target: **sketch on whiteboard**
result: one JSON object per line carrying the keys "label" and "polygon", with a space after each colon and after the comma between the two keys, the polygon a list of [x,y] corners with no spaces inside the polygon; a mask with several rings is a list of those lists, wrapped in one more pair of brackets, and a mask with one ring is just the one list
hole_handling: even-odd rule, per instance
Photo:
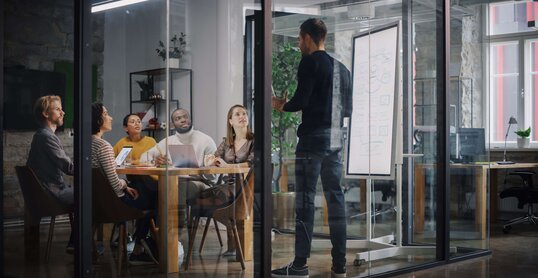
{"label": "sketch on whiteboard", "polygon": [[397,62],[398,56],[398,23],[393,25],[361,34],[354,38],[353,51],[353,105],[354,109],[350,120],[346,176],[389,176],[393,175],[396,128],[396,110],[398,90]]}

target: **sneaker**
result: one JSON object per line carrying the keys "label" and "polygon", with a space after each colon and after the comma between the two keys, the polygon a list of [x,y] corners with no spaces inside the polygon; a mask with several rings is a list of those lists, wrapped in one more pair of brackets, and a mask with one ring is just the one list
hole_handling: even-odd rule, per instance
{"label": "sneaker", "polygon": [[336,266],[333,265],[332,269],[331,267],[331,277],[334,278],[343,278],[347,277],[346,274],[346,267],[344,266]]}
{"label": "sneaker", "polygon": [[222,254],[223,257],[235,257],[236,255],[236,251],[234,250],[232,251],[227,251],[223,253]]}
{"label": "sneaker", "polygon": [[71,254],[73,254],[75,249],[74,244],[73,242],[68,242],[67,246],[66,247],[66,253]]}
{"label": "sneaker", "polygon": [[147,253],[141,252],[143,253],[137,254],[131,253],[131,255],[129,257],[129,262],[128,260],[129,265],[134,265],[132,266],[141,265],[149,265],[154,264],[154,262]]}
{"label": "sneaker", "polygon": [[290,262],[289,264],[280,268],[271,271],[272,275],[271,277],[276,277],[276,278],[280,277],[284,278],[288,277],[303,278],[307,278],[309,277],[308,266],[306,265],[298,268],[293,265],[293,262]]}
{"label": "sneaker", "polygon": [[95,248],[96,246],[96,252],[98,256],[100,256],[104,254],[105,247],[104,246],[103,242],[97,242]]}
{"label": "sneaker", "polygon": [[158,251],[156,243],[151,237],[147,237],[146,239],[141,239],[140,242],[144,248],[145,253],[150,257],[155,264],[158,264]]}

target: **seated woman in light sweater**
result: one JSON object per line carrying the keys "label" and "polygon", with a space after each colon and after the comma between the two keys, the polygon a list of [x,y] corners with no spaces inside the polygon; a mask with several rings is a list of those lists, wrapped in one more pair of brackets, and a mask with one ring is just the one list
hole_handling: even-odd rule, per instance
{"label": "seated woman in light sweater", "polygon": [[[100,103],[94,103],[92,106],[92,130],[91,163],[93,168],[100,168],[103,172],[110,185],[111,185],[118,198],[128,205],[143,210],[147,210],[151,207],[147,196],[140,195],[138,190],[129,186],[127,181],[119,178],[116,172],[116,166],[113,149],[109,142],[102,138],[104,133],[112,130],[112,117],[108,114],[108,110]],[[146,253],[143,252],[142,241],[149,232],[149,223],[151,215],[148,213],[148,217],[137,220],[135,234],[134,234],[136,242],[135,247],[129,259],[129,263],[133,264],[154,263],[158,263],[150,250],[146,247]]]}

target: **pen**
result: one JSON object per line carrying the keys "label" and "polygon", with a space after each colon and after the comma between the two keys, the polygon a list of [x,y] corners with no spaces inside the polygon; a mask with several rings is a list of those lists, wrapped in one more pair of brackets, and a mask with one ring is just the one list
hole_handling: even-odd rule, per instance
{"label": "pen", "polygon": [[159,147],[157,143],[156,147],[158,151],[161,156],[165,156],[164,155],[162,151]]}

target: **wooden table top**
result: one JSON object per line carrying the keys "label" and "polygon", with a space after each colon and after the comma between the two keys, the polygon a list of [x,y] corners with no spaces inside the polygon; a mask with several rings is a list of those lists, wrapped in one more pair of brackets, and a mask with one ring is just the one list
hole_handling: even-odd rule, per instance
{"label": "wooden table top", "polygon": [[120,167],[116,169],[117,174],[140,175],[158,175],[162,176],[169,175],[190,175],[213,174],[231,174],[248,173],[250,168],[246,167],[235,166],[231,167],[211,167],[189,168],[163,167],[141,167],[134,166],[130,167]]}

